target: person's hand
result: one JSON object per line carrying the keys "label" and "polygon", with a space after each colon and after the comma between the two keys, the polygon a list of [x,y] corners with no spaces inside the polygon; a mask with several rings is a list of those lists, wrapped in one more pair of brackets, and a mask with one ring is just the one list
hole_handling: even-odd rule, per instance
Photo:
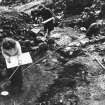
{"label": "person's hand", "polygon": [[20,60],[18,60],[18,65],[21,65],[22,63],[22,61]]}
{"label": "person's hand", "polygon": [[18,61],[18,62],[19,67],[22,63],[22,59],[21,61],[20,56],[21,55],[20,53],[17,57]]}
{"label": "person's hand", "polygon": [[11,61],[9,57],[7,60],[8,63],[11,63]]}

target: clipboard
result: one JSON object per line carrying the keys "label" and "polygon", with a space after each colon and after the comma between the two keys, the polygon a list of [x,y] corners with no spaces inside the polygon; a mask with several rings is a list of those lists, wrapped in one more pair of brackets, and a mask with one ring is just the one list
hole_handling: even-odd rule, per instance
{"label": "clipboard", "polygon": [[17,56],[12,56],[10,59],[10,63],[8,62],[7,61],[6,59],[6,65],[8,69],[11,68],[16,67],[22,65],[29,64],[33,62],[31,56],[29,52],[25,52],[27,53],[22,53],[19,57]]}

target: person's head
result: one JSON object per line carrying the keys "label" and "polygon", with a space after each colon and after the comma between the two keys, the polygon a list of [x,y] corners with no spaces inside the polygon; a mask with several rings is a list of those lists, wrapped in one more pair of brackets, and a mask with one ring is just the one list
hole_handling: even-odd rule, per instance
{"label": "person's head", "polygon": [[5,38],[4,38],[2,42],[2,48],[7,50],[11,50],[11,49],[15,48],[16,44],[15,40],[11,38],[7,38],[9,37]]}
{"label": "person's head", "polygon": [[38,7],[39,10],[41,11],[46,7],[42,4],[40,4]]}
{"label": "person's head", "polygon": [[37,9],[35,9],[31,11],[31,16],[33,19],[34,21],[35,19],[35,17],[39,16],[39,12],[41,12]]}

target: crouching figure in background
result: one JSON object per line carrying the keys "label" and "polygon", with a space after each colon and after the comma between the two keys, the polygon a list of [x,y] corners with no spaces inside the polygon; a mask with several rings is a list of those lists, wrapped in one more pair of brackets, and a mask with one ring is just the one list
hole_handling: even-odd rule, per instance
{"label": "crouching figure in background", "polygon": [[98,20],[98,21],[91,24],[87,30],[86,35],[90,40],[92,37],[93,36],[98,36],[100,33],[100,31],[103,26],[103,20]]}

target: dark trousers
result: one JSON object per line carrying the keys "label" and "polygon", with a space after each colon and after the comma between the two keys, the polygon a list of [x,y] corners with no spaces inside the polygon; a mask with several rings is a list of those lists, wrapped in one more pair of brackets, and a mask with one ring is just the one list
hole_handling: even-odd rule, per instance
{"label": "dark trousers", "polygon": [[[22,87],[23,82],[22,69],[22,68],[21,65],[13,76],[10,81],[11,81],[11,84],[5,88],[8,90],[14,91],[13,90],[13,89],[16,90],[20,91]],[[6,63],[4,57],[1,56],[0,59],[0,68],[1,66],[0,71],[0,83],[1,83],[8,79],[14,71],[14,69],[15,71],[17,67],[16,67],[9,69],[6,68]],[[0,92],[2,90],[1,86],[0,88]]]}
{"label": "dark trousers", "polygon": [[44,25],[44,32],[47,32],[48,35],[50,35],[50,33],[54,28],[53,20],[45,24]]}
{"label": "dark trousers", "polygon": [[[21,89],[22,87],[23,80],[22,71],[22,67],[20,66],[11,79],[11,86],[9,87],[14,88]],[[9,69],[7,71],[8,79],[14,71],[15,69],[16,71],[17,67]]]}

